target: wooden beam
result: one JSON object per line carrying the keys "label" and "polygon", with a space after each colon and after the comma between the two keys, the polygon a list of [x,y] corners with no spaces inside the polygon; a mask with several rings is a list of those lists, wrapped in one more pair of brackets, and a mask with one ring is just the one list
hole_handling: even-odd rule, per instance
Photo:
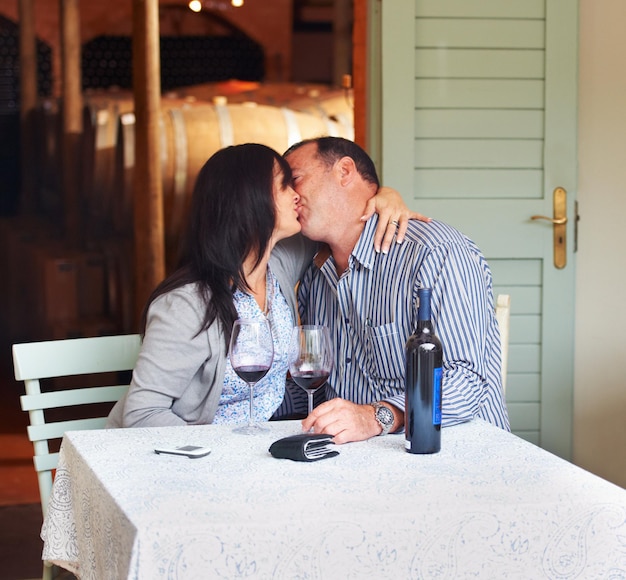
{"label": "wooden beam", "polygon": [[332,81],[334,86],[338,87],[343,86],[343,81],[344,75],[352,75],[351,59],[352,41],[352,23],[353,13],[352,0],[334,0],[333,17],[333,72]]}
{"label": "wooden beam", "polygon": [[62,64],[62,186],[64,195],[65,229],[66,240],[72,245],[77,246],[81,240],[80,207],[79,191],[80,179],[80,155],[83,125],[82,108],[80,24],[79,23],[79,0],[61,0],[60,8]]}
{"label": "wooden beam", "polygon": [[353,80],[354,118],[355,142],[368,151],[366,123],[367,105],[367,69],[368,11],[367,0],[354,0],[353,48]]}
{"label": "wooden beam", "polygon": [[147,299],[154,288],[165,276],[163,207],[163,190],[161,177],[160,140],[160,58],[158,0],[133,0],[133,84],[135,108],[135,165],[133,189],[134,209],[135,275],[135,319],[137,324]]}
{"label": "wooden beam", "polygon": [[19,19],[20,95],[20,154],[21,188],[20,209],[21,213],[32,213],[35,208],[35,157],[34,150],[35,146],[34,131],[35,116],[37,101],[37,63],[35,25],[33,6],[34,0],[19,0]]}

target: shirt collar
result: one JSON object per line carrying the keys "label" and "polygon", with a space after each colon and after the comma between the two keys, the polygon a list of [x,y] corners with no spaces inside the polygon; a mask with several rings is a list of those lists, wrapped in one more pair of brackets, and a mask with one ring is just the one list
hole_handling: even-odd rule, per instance
{"label": "shirt collar", "polygon": [[366,268],[371,269],[374,265],[376,254],[374,247],[374,236],[378,220],[378,215],[374,214],[366,223],[364,228],[352,252],[351,256]]}
{"label": "shirt collar", "polygon": [[[355,260],[365,267],[369,269],[373,267],[376,254],[374,247],[374,236],[378,220],[378,215],[374,213],[374,216],[367,221],[361,234],[351,254],[351,262]],[[314,263],[318,269],[321,269],[331,255],[330,248],[325,243],[314,257]]]}

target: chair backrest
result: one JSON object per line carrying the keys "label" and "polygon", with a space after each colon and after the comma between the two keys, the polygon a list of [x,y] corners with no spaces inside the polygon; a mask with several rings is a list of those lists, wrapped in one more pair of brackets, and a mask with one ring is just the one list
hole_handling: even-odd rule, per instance
{"label": "chair backrest", "polygon": [[506,394],[506,382],[508,363],[509,337],[510,315],[511,302],[509,294],[498,294],[496,302],[496,316],[499,325],[501,340],[502,362],[502,382],[503,390]]}
{"label": "chair backrest", "polygon": [[[53,479],[52,474],[58,463],[58,452],[50,452],[49,441],[62,438],[65,431],[103,428],[106,420],[105,416],[66,420],[46,421],[46,411],[62,407],[77,407],[84,417],[92,408],[83,405],[98,403],[111,403],[120,399],[128,388],[128,384],[108,386],[89,386],[73,388],[59,388],[56,384],[51,387],[40,380],[79,375],[89,375],[89,382],[98,379],[97,374],[132,371],[137,359],[141,342],[140,336],[136,334],[61,340],[16,344],[12,346],[15,378],[24,382],[26,394],[20,397],[22,410],[29,412],[28,436],[34,447],[34,465],[37,473],[42,507],[45,516]],[[113,375],[113,379],[118,379],[117,375]]]}

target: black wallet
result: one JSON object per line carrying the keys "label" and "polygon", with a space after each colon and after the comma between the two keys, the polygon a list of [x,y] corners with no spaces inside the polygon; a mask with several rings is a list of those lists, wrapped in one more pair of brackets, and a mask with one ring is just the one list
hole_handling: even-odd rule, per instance
{"label": "black wallet", "polygon": [[335,456],[340,453],[328,447],[334,444],[332,435],[305,433],[286,437],[276,441],[270,446],[269,451],[275,458],[284,458],[296,461],[305,461],[310,462]]}

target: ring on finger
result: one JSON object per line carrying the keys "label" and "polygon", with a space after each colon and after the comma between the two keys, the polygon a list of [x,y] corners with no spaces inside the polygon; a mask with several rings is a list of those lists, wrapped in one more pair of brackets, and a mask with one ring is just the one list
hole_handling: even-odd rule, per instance
{"label": "ring on finger", "polygon": [[399,222],[396,220],[391,220],[393,221],[389,222],[397,227],[399,227]]}

